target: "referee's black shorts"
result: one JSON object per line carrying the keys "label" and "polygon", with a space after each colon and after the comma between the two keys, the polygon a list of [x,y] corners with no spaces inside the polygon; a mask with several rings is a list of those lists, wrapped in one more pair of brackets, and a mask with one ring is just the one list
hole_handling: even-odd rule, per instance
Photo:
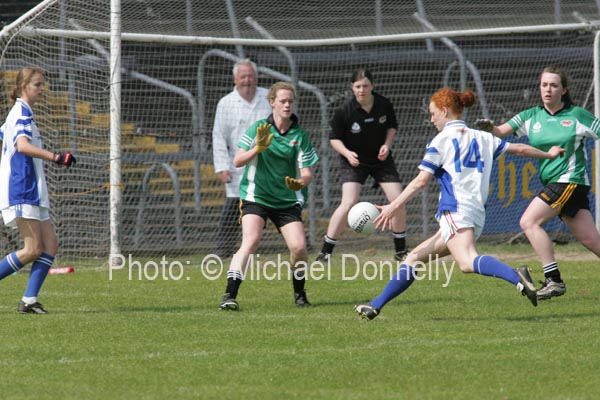
{"label": "referee's black shorts", "polygon": [[389,155],[386,160],[377,162],[372,164],[361,163],[358,167],[354,167],[349,164],[346,158],[340,158],[340,178],[342,183],[351,182],[356,182],[362,185],[367,180],[368,176],[372,176],[377,183],[396,182],[401,183],[395,164],[393,157]]}

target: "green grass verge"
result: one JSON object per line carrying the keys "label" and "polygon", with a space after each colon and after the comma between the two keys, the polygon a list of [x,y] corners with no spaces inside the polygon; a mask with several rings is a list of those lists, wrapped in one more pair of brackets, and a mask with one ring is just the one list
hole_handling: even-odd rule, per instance
{"label": "green grass verge", "polygon": [[[74,274],[48,276],[40,300],[51,313],[45,316],[16,314],[16,307],[28,277],[22,273],[1,282],[0,303],[2,338],[0,396],[4,399],[468,399],[596,399],[600,390],[600,283],[596,261],[560,263],[568,289],[566,296],[541,303],[536,309],[510,285],[501,280],[462,274],[455,269],[450,284],[444,289],[441,280],[415,282],[411,289],[385,307],[377,320],[362,321],[351,311],[354,304],[376,296],[388,280],[343,279],[340,255],[333,260],[331,278],[307,283],[311,309],[295,309],[290,281],[256,280],[243,283],[238,298],[242,309],[238,312],[221,312],[216,309],[225,285],[224,278],[212,281],[203,277],[199,260],[191,260],[180,280],[129,280],[127,271],[115,271],[110,282],[108,269],[77,268]],[[372,254],[361,254],[361,261],[382,259]],[[542,278],[539,269],[533,271],[534,279]]]}

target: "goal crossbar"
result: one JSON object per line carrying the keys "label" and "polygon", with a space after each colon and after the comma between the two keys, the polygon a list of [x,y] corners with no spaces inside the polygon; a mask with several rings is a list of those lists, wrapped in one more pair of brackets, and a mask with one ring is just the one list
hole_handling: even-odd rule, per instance
{"label": "goal crossbar", "polygon": [[[495,28],[444,31],[383,35],[322,39],[292,40],[268,39],[222,38],[211,37],[130,33],[122,32],[121,37],[122,41],[133,42],[208,45],[238,45],[270,47],[278,46],[289,47],[312,47],[345,45],[366,43],[370,44],[392,42],[461,37],[503,35],[507,34],[553,32],[578,30],[591,31],[600,30],[600,20],[567,24],[556,24]],[[71,30],[30,28],[25,26],[19,33],[24,36],[60,37],[78,39],[101,39],[106,40],[110,39],[110,32]],[[0,33],[1,38],[6,29]]]}

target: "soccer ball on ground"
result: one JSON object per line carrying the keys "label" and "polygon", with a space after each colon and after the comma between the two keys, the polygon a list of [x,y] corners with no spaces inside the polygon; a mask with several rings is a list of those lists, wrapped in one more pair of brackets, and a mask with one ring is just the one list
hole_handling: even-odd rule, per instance
{"label": "soccer ball on ground", "polygon": [[370,202],[359,202],[350,209],[348,216],[348,225],[354,232],[365,235],[371,234],[375,229],[374,219],[380,214],[379,210]]}

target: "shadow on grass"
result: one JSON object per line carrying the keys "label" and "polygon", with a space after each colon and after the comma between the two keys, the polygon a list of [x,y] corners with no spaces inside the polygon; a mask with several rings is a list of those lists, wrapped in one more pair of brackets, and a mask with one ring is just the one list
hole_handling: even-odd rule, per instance
{"label": "shadow on grass", "polygon": [[454,316],[450,317],[434,317],[430,319],[433,321],[493,321],[502,320],[520,322],[565,322],[570,319],[595,317],[596,318],[600,317],[600,312],[589,312],[585,313],[568,313],[562,314],[540,315],[534,315],[514,317],[491,316],[487,315],[466,317],[458,317]]}
{"label": "shadow on grass", "polygon": [[545,322],[565,322],[570,319],[583,318],[595,317],[596,318],[600,317],[600,312],[587,312],[585,313],[576,313],[554,314],[549,315],[531,316],[511,317],[503,318],[509,321],[514,321]]}
{"label": "shadow on grass", "polygon": [[[356,299],[358,300],[346,301],[329,301],[313,303],[312,302],[313,306],[353,306],[359,304],[363,304],[368,303],[373,299]],[[408,300],[403,299],[401,300],[394,300],[389,303],[386,307],[394,306],[402,306],[420,304],[435,303],[440,301],[440,299],[434,298],[429,298],[427,299],[420,299],[416,300],[412,299]]]}
{"label": "shadow on grass", "polygon": [[130,312],[138,313],[136,312],[146,313],[150,312],[151,313],[166,313],[189,312],[195,310],[196,308],[192,306],[179,306],[175,307],[171,306],[159,307],[153,306],[155,307],[117,307],[109,312],[121,312],[125,313]]}

